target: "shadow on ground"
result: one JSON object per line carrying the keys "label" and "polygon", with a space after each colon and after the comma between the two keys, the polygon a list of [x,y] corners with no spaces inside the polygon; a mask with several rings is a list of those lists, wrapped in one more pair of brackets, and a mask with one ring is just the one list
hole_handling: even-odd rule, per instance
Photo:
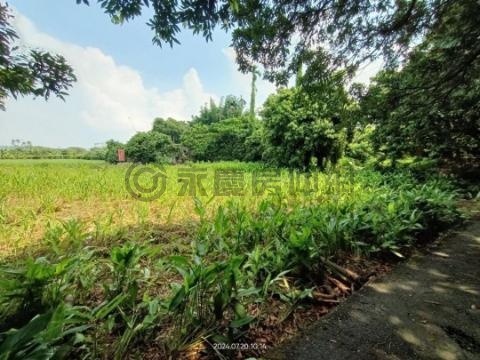
{"label": "shadow on ground", "polygon": [[414,255],[409,261],[399,265],[389,274],[368,284],[316,324],[302,331],[300,335],[282,344],[264,357],[268,359],[310,360],[319,359],[480,359],[480,217],[467,224],[465,229],[452,234],[429,247],[427,253]]}

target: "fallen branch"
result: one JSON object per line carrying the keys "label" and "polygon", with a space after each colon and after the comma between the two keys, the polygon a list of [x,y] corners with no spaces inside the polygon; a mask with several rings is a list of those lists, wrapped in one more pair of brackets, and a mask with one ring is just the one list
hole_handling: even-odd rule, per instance
{"label": "fallen branch", "polygon": [[317,291],[316,291],[312,294],[316,297],[318,297],[324,299],[336,299],[337,296],[334,294],[327,294]]}
{"label": "fallen branch", "polygon": [[319,303],[332,304],[336,304],[340,303],[340,301],[336,299],[332,299],[324,298],[320,296],[316,296],[318,295],[315,293],[313,293],[314,301]]}
{"label": "fallen branch", "polygon": [[348,293],[351,292],[351,289],[346,285],[340,281],[336,279],[331,277],[327,277],[328,280],[333,283],[336,287],[340,289],[340,291],[344,293]]}
{"label": "fallen branch", "polygon": [[363,284],[364,280],[361,276],[350,270],[342,267],[335,263],[327,259],[321,257],[321,261],[324,265],[326,267],[338,276],[345,280],[349,282],[353,282],[358,285]]}

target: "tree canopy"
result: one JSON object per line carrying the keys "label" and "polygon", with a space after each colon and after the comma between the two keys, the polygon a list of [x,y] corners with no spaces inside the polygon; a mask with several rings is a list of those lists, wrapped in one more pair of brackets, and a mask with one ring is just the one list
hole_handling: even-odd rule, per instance
{"label": "tree canopy", "polygon": [[385,70],[377,76],[364,96],[360,96],[362,109],[366,122],[377,124],[374,138],[377,148],[383,148],[391,158],[395,159],[407,155],[411,155],[441,159],[451,167],[464,167],[463,171],[471,171],[479,168],[480,150],[480,84],[480,30],[477,17],[468,15],[478,11],[478,5],[468,1],[461,1],[451,6],[443,13],[443,22],[418,45],[412,51],[405,66],[399,70]]}
{"label": "tree canopy", "polygon": [[179,121],[172,118],[163,119],[161,118],[156,118],[154,121],[152,131],[160,133],[170,136],[172,143],[179,144],[181,140],[181,137],[188,127],[187,123],[183,121]]}
{"label": "tree canopy", "polygon": [[62,99],[67,95],[67,91],[76,80],[73,70],[67,63],[63,56],[39,50],[31,50],[27,52],[20,52],[16,43],[18,36],[16,32],[10,25],[12,16],[7,6],[0,3],[0,109],[5,110],[5,97],[10,96],[17,98],[18,96],[31,95],[48,99],[52,94]]}
{"label": "tree canopy", "polygon": [[349,99],[344,87],[342,74],[332,72],[327,79],[320,84],[314,85],[319,87],[315,95],[305,91],[301,83],[292,89],[281,89],[275,94],[270,96],[265,103],[261,114],[264,120],[264,126],[265,160],[276,165],[307,169],[314,167],[324,168],[328,162],[335,163],[340,157],[342,153],[346,134],[343,130],[349,122],[348,107]]}
{"label": "tree canopy", "polygon": [[194,123],[209,125],[231,118],[242,116],[246,103],[241,97],[237,97],[233,95],[228,95],[221,99],[218,106],[212,98],[209,103],[204,105],[200,110],[199,115],[193,116],[192,121]]}
{"label": "tree canopy", "polygon": [[[116,22],[126,21],[141,15],[146,7],[153,8],[153,14],[147,25],[154,31],[153,42],[160,45],[179,43],[178,36],[183,27],[211,41],[215,28],[233,31],[233,42],[240,68],[248,72],[256,62],[262,64],[270,76],[284,82],[286,77],[295,73],[306,52],[329,49],[334,57],[336,65],[354,65],[383,56],[389,65],[394,65],[407,57],[413,45],[448,22],[452,9],[461,7],[470,14],[477,14],[480,6],[476,0],[453,1],[449,0],[309,0],[305,1],[293,0],[272,1],[256,0],[214,0],[206,2],[201,0],[182,0],[173,2],[154,0],[97,0],[107,14]],[[471,20],[464,24],[465,34],[474,34],[478,29],[478,18],[470,15]],[[455,56],[463,62],[473,55],[460,52]],[[77,3],[89,4],[89,0],[76,0]],[[469,49],[473,45],[465,43]]]}
{"label": "tree canopy", "polygon": [[147,132],[138,132],[128,141],[125,148],[127,157],[134,162],[147,163],[164,161],[170,157],[173,151],[171,138],[167,135],[153,131]]}

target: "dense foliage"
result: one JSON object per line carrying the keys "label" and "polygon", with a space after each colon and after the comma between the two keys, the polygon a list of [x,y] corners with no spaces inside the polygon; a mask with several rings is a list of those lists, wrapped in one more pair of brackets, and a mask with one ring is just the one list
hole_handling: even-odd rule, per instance
{"label": "dense foliage", "polygon": [[10,96],[16,98],[19,96],[31,95],[48,99],[52,94],[62,99],[67,95],[67,91],[76,80],[73,70],[67,63],[64,57],[39,50],[31,50],[27,52],[20,52],[17,44],[18,36],[15,30],[11,27],[10,23],[12,16],[7,5],[0,3],[0,110],[5,110],[5,97]]}
{"label": "dense foliage", "polygon": [[133,161],[142,163],[157,162],[165,161],[165,158],[171,154],[173,144],[171,139],[168,135],[153,131],[148,132],[140,132],[134,135],[126,144],[125,148],[127,156]]}
{"label": "dense foliage", "polygon": [[224,98],[222,98],[219,105],[215,104],[214,100],[210,100],[209,104],[202,107],[198,116],[194,116],[192,120],[193,124],[211,125],[219,122],[223,120],[233,118],[239,117],[244,113],[245,102],[242,98],[238,98],[232,95],[229,95]]}
{"label": "dense foliage", "polygon": [[366,121],[376,124],[376,132],[375,141],[377,148],[382,148],[391,158],[395,159],[410,155],[440,159],[444,165],[457,170],[464,176],[477,177],[480,172],[480,120],[479,116],[480,96],[480,56],[478,19],[469,15],[473,11],[478,11],[478,4],[466,1],[457,3],[444,12],[443,20],[425,40],[412,51],[405,66],[399,71],[390,70],[380,73],[361,100],[362,110]]}
{"label": "dense foliage", "polygon": [[[424,0],[214,1],[97,0],[117,24],[141,15],[147,5],[154,9],[149,25],[155,32],[154,43],[174,45],[182,25],[210,40],[216,26],[231,30],[240,68],[252,72],[251,96],[248,113],[244,99],[228,95],[217,104],[211,99],[190,122],[156,118],[150,131],[136,133],[124,144],[110,139],[103,149],[49,149],[23,144],[0,150],[1,157],[31,158],[40,157],[102,158],[111,163],[118,163],[117,149],[125,149],[128,162],[151,163],[211,162],[227,160],[234,162],[183,166],[164,166],[166,181],[178,176],[160,200],[147,203],[135,201],[124,185],[126,167],[98,164],[93,168],[71,165],[8,165],[0,169],[0,250],[18,258],[0,258],[0,359],[47,358],[136,358],[152,353],[163,358],[181,358],[189,348],[222,358],[240,355],[212,348],[215,343],[247,342],[253,330],[268,326],[274,312],[279,315],[273,327],[287,319],[297,306],[325,300],[326,279],[338,273],[338,260],[401,257],[420,239],[429,239],[461,218],[455,204],[457,192],[443,173],[450,171],[478,182],[480,151],[480,32],[479,1]],[[0,5],[0,104],[5,95],[63,96],[75,78],[63,58],[38,51],[16,56],[15,38],[5,6]],[[368,87],[355,84],[345,87],[358,64],[384,55],[385,66]],[[258,62],[266,69],[265,76],[284,86],[269,97],[256,117],[255,99]],[[212,185],[215,192],[223,171],[227,185],[241,192],[231,201],[223,193],[185,192],[188,175],[201,174],[189,186]],[[250,171],[249,182],[237,176]],[[296,84],[286,88],[295,74]],[[36,247],[25,243],[41,240]]]}
{"label": "dense foliage", "polygon": [[154,120],[152,130],[134,135],[126,145],[113,141],[107,142],[107,154],[105,158],[108,162],[114,163],[118,162],[117,149],[126,149],[127,160],[144,163],[155,162],[180,163],[188,160],[199,161],[241,160],[251,161],[260,160],[262,148],[257,145],[250,146],[248,141],[253,132],[261,128],[261,123],[255,117],[249,116],[244,112],[245,100],[228,94],[218,105],[212,100],[200,109],[200,113],[192,118],[190,122],[181,121],[170,118],[166,119],[158,118]]}
{"label": "dense foliage", "polygon": [[246,141],[252,133],[256,125],[256,121],[244,115],[239,117],[231,118],[220,121],[211,125],[193,124],[185,134],[182,140],[184,145],[189,151],[192,160],[203,161],[234,160],[248,160],[249,149],[247,147]]}
{"label": "dense foliage", "polygon": [[125,145],[119,142],[112,139],[106,142],[105,156],[105,160],[110,163],[117,163],[118,161],[118,149],[124,149]]}
{"label": "dense foliage", "polygon": [[[480,6],[477,0],[452,1],[448,0],[354,1],[325,0],[317,1],[214,1],[207,4],[200,1],[181,1],[167,5],[156,1],[138,1],[98,0],[105,12],[117,22],[126,21],[141,15],[146,6],[152,5],[153,15],[149,24],[155,34],[154,42],[161,45],[178,43],[177,35],[183,26],[210,40],[216,26],[233,31],[233,43],[241,70],[251,72],[256,76],[256,64],[262,65],[268,78],[285,85],[305,65],[303,92],[316,97],[320,91],[318,87],[309,85],[323,83],[335,70],[344,69],[350,76],[361,62],[384,58],[386,70],[380,74],[362,101],[363,115],[358,114],[362,125],[375,124],[376,149],[392,160],[407,156],[427,157],[442,160],[447,167],[459,167],[458,173],[474,178],[478,168],[479,148],[478,90],[480,51],[478,39],[480,26],[478,17],[471,15],[479,12]],[[222,118],[214,105],[204,108],[196,121],[208,125]],[[355,123],[347,127],[347,139],[351,139]],[[305,153],[312,152],[311,145],[306,144]],[[467,171],[473,161],[475,171]],[[308,163],[307,159],[293,163]],[[76,1],[88,4],[87,0]],[[276,159],[265,159],[272,162]]]}
{"label": "dense foliage", "polygon": [[318,84],[308,84],[318,88],[315,94],[304,91],[304,87],[300,84],[291,89],[284,89],[269,97],[264,105],[262,112],[262,117],[264,121],[265,160],[277,165],[307,169],[311,167],[325,168],[328,162],[335,164],[342,155],[346,135],[344,129],[349,120],[348,106],[350,101],[344,89],[342,73],[332,74],[324,81]]}
{"label": "dense foliage", "polygon": [[160,118],[156,118],[153,123],[152,131],[164,134],[170,137],[171,141],[175,144],[180,144],[182,135],[187,131],[188,125],[186,122],[176,120],[171,118],[165,119]]}
{"label": "dense foliage", "polygon": [[[319,177],[319,193],[300,193],[292,198],[280,193],[267,196],[254,207],[233,201],[210,211],[200,199],[195,199],[195,209],[199,221],[196,227],[182,226],[180,238],[177,229],[169,232],[168,227],[155,232],[146,222],[136,229],[114,229],[110,223],[95,222],[93,230],[83,222],[73,219],[50,225],[44,237],[40,256],[3,263],[0,275],[0,356],[6,359],[27,358],[36,356],[62,358],[68,355],[92,358],[120,358],[144,354],[150,350],[145,344],[153,344],[156,355],[175,358],[194,344],[204,340],[206,344],[244,341],[250,330],[267,322],[273,305],[282,311],[280,318],[288,317],[295,307],[315,300],[323,279],[332,269],[329,261],[344,253],[367,256],[394,254],[399,256],[420,236],[437,232],[458,219],[454,204],[454,194],[443,180],[434,180],[421,184],[408,176],[399,174],[389,177],[370,171],[359,171],[354,174],[333,172],[311,174]],[[1,187],[15,186],[14,177],[2,177],[6,183]],[[101,196],[115,196],[118,192],[106,184],[102,184],[112,192]],[[123,171],[117,166],[98,171]],[[94,190],[76,183],[75,189]],[[95,187],[103,186],[92,178]],[[214,356],[214,351],[208,347],[207,352]]]}

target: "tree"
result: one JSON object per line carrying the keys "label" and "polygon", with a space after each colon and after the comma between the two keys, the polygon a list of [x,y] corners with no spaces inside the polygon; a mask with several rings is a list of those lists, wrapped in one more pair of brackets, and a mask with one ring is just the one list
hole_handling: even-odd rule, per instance
{"label": "tree", "polygon": [[188,150],[192,159],[198,161],[244,160],[250,160],[246,158],[250,150],[246,146],[247,139],[252,135],[258,121],[246,116],[229,118],[210,125],[198,124],[194,124],[187,130],[182,138],[182,143]]}
{"label": "tree", "polygon": [[[469,9],[467,16],[477,22],[479,18],[471,15],[478,13],[480,5],[476,0],[453,1],[449,0],[306,0],[240,1],[214,0],[206,2],[201,0],[181,0],[174,2],[150,0],[96,0],[117,24],[140,16],[145,8],[151,6],[153,10],[153,14],[148,24],[154,33],[153,42],[159,45],[166,44],[179,44],[178,35],[183,27],[210,40],[216,27],[232,31],[233,43],[241,70],[249,73],[253,64],[259,63],[264,66],[271,77],[283,81],[298,70],[298,63],[307,51],[329,49],[334,56],[336,65],[354,65],[383,56],[389,65],[394,65],[407,56],[413,43],[417,43],[426,35],[436,30],[440,24],[446,21],[445,14],[460,3]],[[468,58],[469,54],[457,53],[457,59]],[[79,3],[89,4],[89,0],[75,0]],[[469,26],[466,30],[470,33],[476,29]]]}
{"label": "tree", "polygon": [[227,95],[226,97],[221,99],[220,103],[218,107],[212,99],[210,101],[209,106],[206,105],[201,108],[199,115],[193,117],[192,123],[196,124],[201,124],[208,125],[212,124],[228,119],[237,117],[242,116],[246,103],[241,97],[237,97],[233,95]]}
{"label": "tree", "polygon": [[244,109],[246,104],[245,100],[240,97],[237,97],[233,95],[227,95],[221,102],[219,107],[220,109],[220,121],[227,119],[239,117],[243,115]]}
{"label": "tree", "polygon": [[115,164],[118,162],[118,155],[117,150],[120,149],[124,149],[125,145],[117,141],[113,140],[106,141],[105,160],[106,161],[110,163]]}
{"label": "tree", "polygon": [[128,141],[125,148],[128,159],[135,162],[145,163],[158,162],[171,161],[173,148],[172,147],[173,144],[171,138],[167,135],[157,132],[151,131],[149,132],[138,132]]}
{"label": "tree", "polygon": [[248,150],[246,147],[246,139],[252,134],[253,128],[252,120],[246,116],[229,118],[211,126],[210,130],[213,134],[212,141],[207,148],[207,150],[210,155],[210,160],[215,161],[244,160]]}
{"label": "tree", "polygon": [[183,121],[179,121],[171,118],[164,119],[160,118],[157,118],[154,120],[152,132],[153,131],[164,134],[170,136],[171,140],[176,144],[180,143],[182,135],[186,131],[188,127],[187,123]]}
{"label": "tree", "polygon": [[246,139],[244,144],[245,152],[243,160],[247,161],[256,162],[263,160],[263,155],[265,151],[264,130],[263,122],[255,119],[251,123],[251,127],[252,131]]}
{"label": "tree", "polygon": [[345,150],[345,155],[349,158],[355,160],[361,164],[365,164],[372,163],[378,160],[375,156],[380,155],[374,150],[372,138],[375,131],[375,125],[369,124],[363,126],[359,124],[356,128],[353,129],[352,139],[348,143]]}
{"label": "tree", "polygon": [[[480,28],[473,29],[478,18],[467,15],[476,8],[467,0],[450,7],[443,15],[443,21],[425,40],[412,50],[407,62],[401,70],[384,71],[377,76],[365,95],[361,97],[361,106],[366,122],[377,124],[374,138],[377,148],[383,148],[392,159],[408,156],[428,157],[440,160],[451,169],[456,168],[462,172],[478,172],[480,153],[480,119],[479,115],[480,107],[480,44],[477,40],[480,36]],[[458,54],[467,52],[468,56],[462,59],[467,62],[459,63]]]}
{"label": "tree", "polygon": [[209,105],[205,104],[200,110],[200,114],[196,116],[193,116],[192,123],[197,124],[209,125],[213,123],[217,122],[221,120],[221,110],[215,103],[213,99],[210,99]]}
{"label": "tree", "polygon": [[342,75],[337,74],[331,74],[329,79],[317,85],[323,89],[312,96],[310,92],[305,92],[302,85],[291,89],[281,89],[275,95],[271,95],[265,103],[261,114],[264,121],[265,151],[264,158],[276,165],[307,169],[313,167],[324,168],[328,162],[335,163],[341,156],[345,140],[344,124],[348,118],[348,107],[349,99],[343,87]]}
{"label": "tree", "polygon": [[16,99],[19,96],[30,95],[42,97],[47,100],[52,94],[62,99],[67,95],[67,91],[76,80],[73,70],[67,63],[64,57],[37,50],[32,50],[27,53],[20,53],[15,43],[18,38],[17,32],[9,25],[12,17],[7,6],[0,3],[0,109],[5,110],[5,97],[10,96]]}
{"label": "tree", "polygon": [[91,160],[105,160],[106,154],[106,147],[93,147],[88,150],[86,154],[82,155],[83,160],[84,159]]}
{"label": "tree", "polygon": [[182,143],[187,149],[189,156],[192,160],[199,161],[211,161],[210,144],[214,142],[214,134],[210,130],[210,126],[200,123],[193,123],[188,129],[182,136]]}

